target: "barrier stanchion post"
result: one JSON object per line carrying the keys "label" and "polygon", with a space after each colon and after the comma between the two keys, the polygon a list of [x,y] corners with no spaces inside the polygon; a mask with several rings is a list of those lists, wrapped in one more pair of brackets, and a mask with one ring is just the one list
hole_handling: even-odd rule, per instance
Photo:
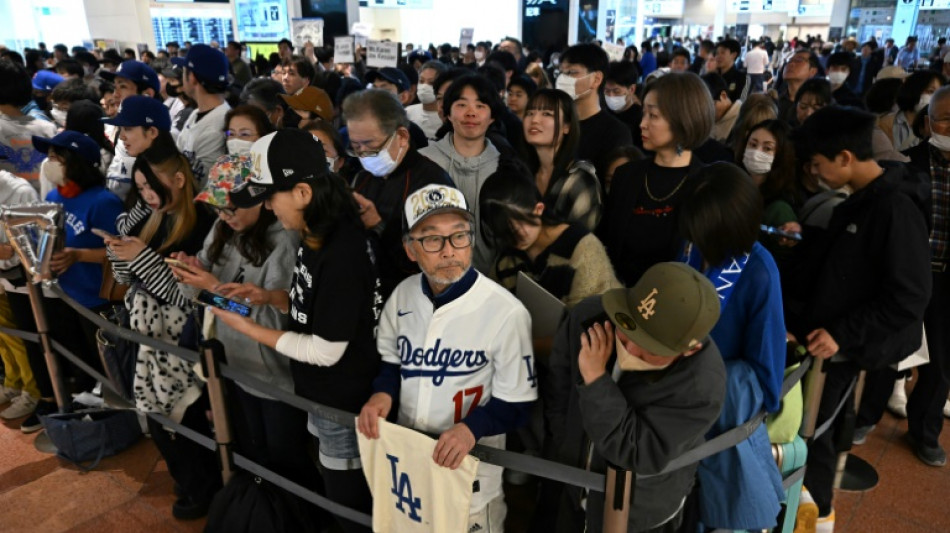
{"label": "barrier stanchion post", "polygon": [[628,521],[631,502],[632,481],[635,476],[633,472],[608,466],[607,468],[605,489],[603,533],[625,533],[628,529]]}
{"label": "barrier stanchion post", "polygon": [[[38,336],[50,376],[56,402],[60,412],[67,412],[72,402],[67,401],[68,397],[63,380],[61,368],[58,359],[53,351],[49,336],[49,331],[43,301],[42,291],[39,285],[29,280],[27,285]],[[61,325],[65,327],[75,327],[75,325]]]}
{"label": "barrier stanchion post", "polygon": [[803,422],[799,434],[807,443],[814,435],[817,423],[818,412],[825,383],[824,360],[813,356],[811,369],[807,374],[804,385],[805,391]]}
{"label": "barrier stanchion post", "polygon": [[232,445],[232,435],[225,397],[224,383],[217,362],[223,359],[224,349],[221,343],[216,340],[210,340],[203,343],[201,351],[202,361],[202,369],[206,377],[218,456],[223,482],[226,485],[234,472],[234,467]]}
{"label": "barrier stanchion post", "polygon": [[[850,444],[855,429],[853,422],[843,437],[847,440],[848,448],[839,454],[833,487],[846,491],[859,492],[867,491],[877,485],[879,478],[875,468],[868,462],[854,455],[849,453],[851,448]],[[854,414],[849,414],[854,419],[859,411],[866,379],[867,371],[861,370],[858,375],[857,382],[854,389]]]}

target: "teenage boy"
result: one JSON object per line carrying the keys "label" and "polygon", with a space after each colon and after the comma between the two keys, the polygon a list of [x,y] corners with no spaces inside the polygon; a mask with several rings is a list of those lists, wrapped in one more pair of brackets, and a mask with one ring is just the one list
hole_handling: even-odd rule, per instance
{"label": "teenage boy", "polygon": [[230,108],[223,95],[228,86],[229,63],[225,55],[221,52],[203,44],[198,44],[191,47],[187,54],[182,87],[187,96],[197,103],[197,109],[187,119],[177,140],[178,147],[190,162],[198,187],[203,188],[209,171],[219,157],[226,154],[225,117]]}
{"label": "teenage boy", "polygon": [[594,163],[598,178],[602,181],[607,172],[609,154],[616,148],[633,144],[630,128],[618,119],[600,108],[600,93],[609,65],[609,59],[605,51],[595,44],[580,44],[569,47],[562,55],[559,63],[560,74],[556,81],[556,87],[572,97],[576,105],[580,128],[580,140],[576,159],[584,159]]}
{"label": "teenage boy", "polygon": [[643,116],[642,107],[636,94],[639,75],[638,68],[634,62],[615,62],[610,65],[605,77],[605,100],[609,110],[630,129],[633,142],[637,147],[642,148],[642,140],[640,126]]}
{"label": "teenage boy", "polygon": [[746,98],[750,91],[751,85],[749,78],[745,73],[739,72],[735,65],[737,59],[741,51],[741,47],[740,42],[730,39],[717,43],[715,56],[719,73],[727,83],[727,90],[731,101],[745,101]]}
{"label": "teenage boy", "polygon": [[[825,359],[826,380],[816,421],[820,425],[833,416],[835,410],[861,369],[877,369],[899,361],[920,347],[922,320],[930,298],[932,283],[928,222],[921,204],[920,184],[903,165],[873,160],[872,139],[876,117],[858,110],[828,106],[808,117],[795,137],[796,151],[828,187],[836,190],[846,186],[854,192],[834,209],[826,230],[806,226],[786,288],[786,322],[789,330],[814,357]],[[804,483],[818,507],[820,531],[833,531],[834,518],[832,502],[837,453],[834,436],[844,420],[840,417],[828,431],[810,443]]]}
{"label": "teenage boy", "polygon": [[863,109],[865,107],[862,99],[855,94],[847,83],[852,71],[851,70],[855,60],[854,54],[847,52],[838,52],[830,55],[827,61],[827,74],[832,90],[832,96],[834,100],[838,105],[855,107]]}

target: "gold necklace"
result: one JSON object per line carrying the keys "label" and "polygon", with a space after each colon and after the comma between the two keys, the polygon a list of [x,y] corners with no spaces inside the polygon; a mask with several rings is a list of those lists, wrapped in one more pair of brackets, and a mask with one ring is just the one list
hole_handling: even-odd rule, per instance
{"label": "gold necklace", "polygon": [[673,190],[672,192],[662,198],[658,198],[654,196],[650,190],[649,185],[649,176],[645,172],[645,189],[647,194],[649,198],[655,202],[660,203],[666,201],[677,193],[684,184],[690,174],[687,171],[687,173]]}

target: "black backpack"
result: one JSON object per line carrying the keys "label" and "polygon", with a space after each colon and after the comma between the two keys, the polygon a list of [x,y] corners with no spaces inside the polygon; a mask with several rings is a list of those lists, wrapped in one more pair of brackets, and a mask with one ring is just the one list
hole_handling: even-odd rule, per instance
{"label": "black backpack", "polygon": [[317,533],[320,529],[314,514],[303,500],[248,472],[238,471],[232,477],[225,487],[215,495],[210,506],[205,531],[207,533]]}

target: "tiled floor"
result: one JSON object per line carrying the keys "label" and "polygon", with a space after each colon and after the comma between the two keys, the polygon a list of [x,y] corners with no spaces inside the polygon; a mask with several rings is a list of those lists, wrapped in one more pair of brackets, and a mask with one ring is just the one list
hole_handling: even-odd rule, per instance
{"label": "tiled floor", "polygon": [[[0,426],[0,532],[33,532],[44,533],[67,532],[200,532],[204,527],[204,521],[182,522],[171,517],[172,481],[154,445],[146,438],[118,456],[105,459],[95,471],[84,474],[66,462],[36,450],[33,444],[36,435],[22,435],[17,424],[6,422]],[[836,498],[837,531],[845,533],[908,532],[945,532],[950,530],[950,467],[938,468],[928,467],[916,459],[903,439],[907,423],[887,414],[864,445],[855,447],[854,453],[874,465],[882,479],[876,488],[864,493],[839,492]],[[525,522],[509,515],[509,530],[514,531]],[[519,487],[508,496],[513,499],[529,499],[527,487],[517,497]],[[950,430],[942,434],[942,446],[950,450]]]}

